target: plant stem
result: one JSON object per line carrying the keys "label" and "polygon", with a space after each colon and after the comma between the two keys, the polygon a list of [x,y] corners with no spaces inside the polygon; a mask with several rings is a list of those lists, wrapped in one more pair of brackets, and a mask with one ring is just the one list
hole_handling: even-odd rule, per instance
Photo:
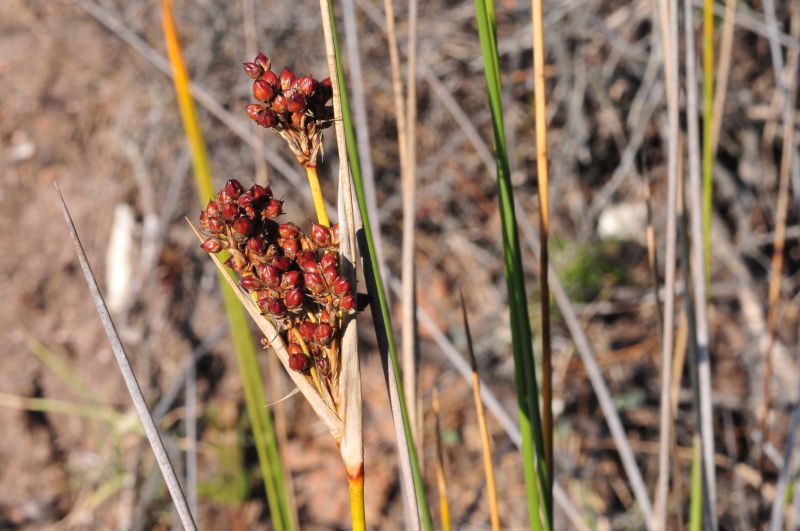
{"label": "plant stem", "polygon": [[366,527],[365,521],[364,500],[364,475],[363,466],[352,476],[348,471],[348,481],[350,505],[352,521],[352,531],[365,531]]}
{"label": "plant stem", "polygon": [[318,177],[316,166],[305,166],[309,184],[318,220],[318,222],[326,227],[330,227],[330,222],[328,216]]}

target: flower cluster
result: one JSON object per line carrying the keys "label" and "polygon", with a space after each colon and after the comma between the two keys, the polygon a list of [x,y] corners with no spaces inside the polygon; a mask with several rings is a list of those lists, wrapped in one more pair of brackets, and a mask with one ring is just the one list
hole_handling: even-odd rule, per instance
{"label": "flower cluster", "polygon": [[262,127],[274,129],[285,139],[300,163],[304,166],[315,166],[317,155],[322,145],[322,129],[330,126],[333,114],[332,108],[326,104],[332,98],[332,90],[330,78],[319,81],[310,76],[297,77],[287,66],[279,75],[271,70],[271,61],[262,52],[253,61],[244,63],[244,72],[254,80],[252,90],[254,98],[260,102],[249,104],[246,109],[248,116]]}
{"label": "flower cluster", "polygon": [[200,216],[200,226],[206,237],[201,247],[207,252],[216,253],[225,250],[231,255],[224,263],[239,274],[241,287],[249,292],[264,314],[272,318],[278,326],[288,347],[290,367],[303,373],[315,367],[318,374],[334,380],[338,369],[338,338],[345,316],[356,311],[356,300],[348,280],[339,274],[339,236],[338,225],[328,228],[312,222],[310,234],[306,235],[296,224],[276,220],[282,213],[282,202],[273,197],[270,189],[256,184],[246,191],[237,180],[229,180],[216,198],[211,200]]}

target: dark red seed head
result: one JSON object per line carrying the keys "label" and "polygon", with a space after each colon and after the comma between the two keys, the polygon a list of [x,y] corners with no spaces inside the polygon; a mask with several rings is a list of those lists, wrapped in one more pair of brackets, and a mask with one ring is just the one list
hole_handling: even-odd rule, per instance
{"label": "dark red seed head", "polygon": [[286,91],[290,89],[294,84],[296,79],[294,73],[286,66],[279,76],[281,90]]}
{"label": "dark red seed head", "polygon": [[263,283],[270,288],[276,288],[279,284],[280,278],[280,274],[274,266],[261,264],[261,265],[256,266],[256,273]]}
{"label": "dark red seed head", "polygon": [[320,265],[324,270],[328,267],[332,266],[336,267],[338,263],[338,260],[335,254],[331,252],[326,252],[322,257],[320,261]]}
{"label": "dark red seed head", "polygon": [[291,270],[283,274],[281,278],[280,287],[283,290],[287,290],[295,288],[299,286],[302,276],[301,272],[296,270]]}
{"label": "dark red seed head", "polygon": [[273,98],[274,94],[274,87],[266,81],[262,79],[256,79],[253,83],[252,92],[255,99],[264,102],[269,102]]}
{"label": "dark red seed head", "polygon": [[333,339],[334,332],[332,327],[327,323],[322,322],[318,324],[315,329],[314,334],[314,338],[318,343],[322,345],[326,345],[330,344]]}
{"label": "dark red seed head", "polygon": [[300,250],[300,244],[296,238],[279,238],[278,243],[286,257],[293,259]]}
{"label": "dark red seed head", "polygon": [[243,189],[242,185],[237,179],[231,179],[226,182],[224,189],[225,191],[231,199],[235,199],[242,193]]}
{"label": "dark red seed head", "polygon": [[316,255],[312,250],[306,249],[297,254],[296,260],[298,263],[302,261],[316,261]]}
{"label": "dark red seed head", "polygon": [[302,353],[294,353],[289,355],[289,364],[290,368],[296,371],[301,372],[306,371],[309,366],[309,361],[307,357]]}
{"label": "dark red seed head", "polygon": [[332,83],[330,77],[327,77],[320,81],[319,86],[324,102],[332,97]]}
{"label": "dark red seed head", "polygon": [[262,216],[266,218],[276,218],[282,214],[282,201],[271,197],[266,206],[262,211]]}
{"label": "dark red seed head", "polygon": [[258,290],[262,287],[260,281],[255,276],[251,275],[246,275],[241,277],[240,282],[243,288],[249,292]]}
{"label": "dark red seed head", "polygon": [[265,297],[258,300],[259,304],[263,311],[269,315],[277,317],[281,317],[285,315],[286,309],[284,302],[278,299],[269,297]]}
{"label": "dark red seed head", "polygon": [[206,215],[210,217],[219,215],[219,210],[218,205],[215,200],[210,200],[207,205],[206,209],[205,210]]}
{"label": "dark red seed head", "polygon": [[296,84],[298,89],[301,93],[307,97],[309,97],[313,95],[317,88],[317,82],[310,76],[303,76],[297,80]]}
{"label": "dark red seed head", "polygon": [[331,237],[330,230],[322,225],[312,222],[311,237],[314,242],[321,247],[328,247],[331,242]]}
{"label": "dark red seed head", "polygon": [[254,121],[258,121],[258,113],[263,109],[262,105],[258,104],[248,104],[246,107],[246,112],[249,118]]}
{"label": "dark red seed head", "polygon": [[277,89],[280,83],[278,77],[274,72],[270,71],[265,71],[263,75],[259,78],[265,81]]}
{"label": "dark red seed head", "polygon": [[292,113],[302,113],[306,108],[306,99],[304,95],[299,92],[295,91],[290,93],[287,97],[287,110]]}
{"label": "dark red seed head", "polygon": [[263,68],[259,65],[253,62],[244,62],[243,65],[243,69],[247,76],[253,79],[258,79],[264,72]]}
{"label": "dark red seed head", "polygon": [[342,297],[340,301],[339,306],[342,311],[348,312],[352,311],[356,309],[356,300],[352,293],[347,293]]}
{"label": "dark red seed head", "polygon": [[296,236],[301,232],[298,226],[292,223],[286,222],[288,223],[282,223],[278,225],[278,232],[280,237],[285,238],[291,238]]}
{"label": "dark red seed head", "polygon": [[304,278],[305,284],[312,293],[319,294],[323,293],[327,288],[324,279],[321,274],[315,273],[305,273]]}
{"label": "dark red seed head", "polygon": [[341,297],[345,295],[350,293],[350,282],[342,276],[334,281],[332,288],[335,295]]}
{"label": "dark red seed head", "polygon": [[208,230],[214,233],[219,233],[223,231],[225,225],[219,217],[208,217],[207,222]]}
{"label": "dark red seed head", "polygon": [[297,259],[298,265],[304,273],[320,274],[321,270],[319,264],[314,260],[303,257],[303,259]]}
{"label": "dark red seed head", "polygon": [[313,340],[315,330],[316,326],[308,320],[305,320],[298,325],[298,330],[300,334],[304,341],[309,342]]}
{"label": "dark red seed head", "polygon": [[340,227],[338,223],[337,223],[330,227],[331,246],[338,247],[340,244]]}
{"label": "dark red seed head", "polygon": [[339,277],[338,272],[335,266],[329,266],[323,269],[322,273],[328,285],[332,285]]}
{"label": "dark red seed head", "polygon": [[251,188],[251,192],[253,196],[253,200],[257,202],[262,201],[267,198],[270,197],[271,193],[270,189],[260,185],[256,184]]}
{"label": "dark red seed head", "polygon": [[231,220],[238,216],[239,212],[238,208],[236,204],[232,202],[227,202],[222,205],[221,213],[223,218]]}
{"label": "dark red seed head", "polygon": [[275,112],[279,114],[284,114],[287,110],[287,98],[282,94],[278,94],[272,101],[272,107]]}
{"label": "dark red seed head", "polygon": [[274,111],[270,109],[263,109],[258,113],[256,121],[261,126],[267,128],[273,127],[278,121],[277,117]]}
{"label": "dark red seed head", "polygon": [[216,238],[212,237],[205,240],[201,246],[204,251],[208,253],[216,253],[222,250],[223,246],[222,242]]}
{"label": "dark red seed head", "polygon": [[240,216],[234,220],[233,225],[233,230],[237,233],[243,236],[247,236],[252,232],[253,225],[252,221],[248,218],[244,216]]}
{"label": "dark red seed head", "polygon": [[291,260],[284,256],[276,256],[271,265],[279,272],[283,272],[287,270],[291,265]]}
{"label": "dark red seed head", "polygon": [[267,243],[263,236],[257,235],[248,240],[247,249],[259,256],[263,255],[267,249]]}
{"label": "dark red seed head", "polygon": [[251,191],[249,191],[242,194],[238,197],[237,202],[240,207],[245,208],[251,205],[253,201],[253,195]]}
{"label": "dark red seed head", "polygon": [[303,294],[300,288],[294,288],[284,293],[284,301],[287,308],[292,309],[296,309],[301,307],[303,302]]}
{"label": "dark red seed head", "polygon": [[255,63],[259,66],[265,71],[269,71],[271,66],[271,62],[266,55],[262,53],[258,53],[258,54],[254,60]]}

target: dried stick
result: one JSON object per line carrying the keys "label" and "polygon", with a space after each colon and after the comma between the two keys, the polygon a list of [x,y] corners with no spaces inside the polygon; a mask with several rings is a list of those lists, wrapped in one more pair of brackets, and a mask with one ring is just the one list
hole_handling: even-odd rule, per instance
{"label": "dried stick", "polygon": [[61,208],[85,278],[102,324],[111,345],[122,376],[164,479],[181,522],[186,531],[196,531],[196,525],[176,474],[171,464],[158,430],[140,388],[102,296],[71,217],[58,185],[53,182],[59,198]]}
{"label": "dried stick", "polygon": [[441,523],[443,531],[450,531],[451,527],[448,498],[447,493],[447,481],[445,469],[445,457],[444,448],[441,439],[440,406],[437,387],[434,387],[432,394],[432,409],[434,416],[434,437],[436,445],[436,478],[438,490]]}

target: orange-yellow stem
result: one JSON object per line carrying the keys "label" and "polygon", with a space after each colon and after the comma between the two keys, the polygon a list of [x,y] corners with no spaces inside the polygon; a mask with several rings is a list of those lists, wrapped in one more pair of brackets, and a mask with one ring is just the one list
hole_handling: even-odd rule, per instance
{"label": "orange-yellow stem", "polygon": [[326,227],[330,227],[330,222],[328,216],[318,177],[317,171],[315,166],[306,166],[306,170],[310,188],[318,220],[318,223]]}
{"label": "orange-yellow stem", "polygon": [[366,531],[364,505],[364,479],[363,466],[361,466],[356,473],[352,475],[348,472],[349,492],[352,522],[352,527],[353,531]]}

